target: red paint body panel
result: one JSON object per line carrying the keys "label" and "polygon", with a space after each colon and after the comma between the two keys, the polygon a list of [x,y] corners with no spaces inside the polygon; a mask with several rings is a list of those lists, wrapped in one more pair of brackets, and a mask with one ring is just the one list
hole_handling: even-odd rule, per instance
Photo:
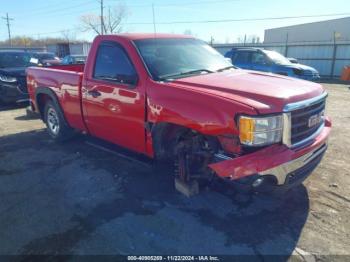
{"label": "red paint body panel", "polygon": [[[138,39],[155,38],[187,38],[191,37],[167,34],[122,34],[110,36],[97,36],[93,43],[85,65],[55,66],[48,68],[28,68],[28,87],[31,100],[36,101],[35,92],[38,87],[48,88],[55,93],[62,108],[68,124],[74,128],[123,146],[134,151],[153,157],[154,151],[151,134],[145,128],[145,123],[150,122],[155,124],[165,122],[187,127],[206,135],[236,137],[239,133],[235,118],[239,114],[252,115],[281,113],[284,106],[288,103],[300,101],[318,96],[324,92],[322,86],[315,83],[277,75],[243,70],[229,70],[219,73],[206,74],[179,79],[169,82],[159,82],[152,80],[143,62],[132,41]],[[237,178],[253,174],[260,171],[268,169],[297,157],[308,152],[328,138],[330,126],[326,126],[320,136],[315,140],[313,144],[299,151],[292,150],[283,145],[273,145],[259,151],[233,159],[209,165],[221,177],[233,175]],[[124,48],[133,64],[137,73],[139,81],[135,87],[93,79],[93,73],[96,54],[101,41],[115,41]],[[97,90],[102,94],[98,97],[92,98],[87,92]],[[225,146],[237,154],[241,147],[235,143],[235,147]]]}
{"label": "red paint body panel", "polygon": [[280,75],[244,70],[232,70],[219,73],[189,77],[173,81],[171,85],[181,86],[195,92],[205,93],[216,96],[226,98],[230,100],[251,106],[258,110],[262,114],[278,113],[283,111],[283,107],[288,103],[300,101],[315,97],[322,94],[324,91],[321,85],[308,81],[287,77]]}
{"label": "red paint body panel", "polygon": [[85,65],[83,64],[77,64],[75,65],[57,65],[48,67],[46,68],[53,69],[64,70],[66,71],[79,72],[83,73],[84,71],[84,69]]}
{"label": "red paint body panel", "polygon": [[63,111],[66,119],[71,127],[75,128],[82,131],[87,131],[85,126],[81,109],[81,86],[83,75],[83,73],[78,71],[74,71],[75,67],[70,66],[64,67],[64,71],[60,66],[47,68],[32,67],[27,69],[27,81],[30,98],[34,103],[36,108],[38,108],[35,95],[35,91],[37,87],[41,87],[48,88],[53,91],[56,95]]}
{"label": "red paint body panel", "polygon": [[212,95],[208,95],[198,90],[192,90],[181,86],[168,83],[158,83],[151,81],[152,88],[147,89],[148,104],[148,121],[155,123],[162,122],[167,122],[176,124],[182,126],[188,127],[204,134],[211,135],[238,134],[238,130],[236,127],[234,116],[238,113],[242,113],[254,115],[258,113],[251,107],[239,102],[233,103],[228,99],[224,98],[220,99],[220,104],[217,97]]}
{"label": "red paint body panel", "polygon": [[[84,112],[84,117],[89,130],[90,134],[140,153],[147,153],[146,147],[145,114],[147,74],[139,57],[134,47],[131,42],[123,37],[115,36],[100,36],[95,39],[86,62],[83,86],[83,97],[82,104]],[[132,86],[107,82],[99,80],[93,78],[93,73],[95,61],[95,57],[98,47],[102,41],[111,41],[118,42],[125,50],[128,54],[139,76],[139,80],[136,86]],[[100,97],[96,98],[86,95],[92,90],[102,93]]]}

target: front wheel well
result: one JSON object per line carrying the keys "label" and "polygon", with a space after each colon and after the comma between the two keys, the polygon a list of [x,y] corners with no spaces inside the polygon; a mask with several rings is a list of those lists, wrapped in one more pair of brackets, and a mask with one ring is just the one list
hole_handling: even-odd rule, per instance
{"label": "front wheel well", "polygon": [[196,134],[204,137],[208,142],[213,150],[216,151],[221,147],[219,141],[216,136],[212,136],[203,134],[195,130],[186,127],[171,123],[165,122],[155,124],[152,128],[152,134],[153,146],[155,154],[155,158],[162,161],[171,159],[174,157],[175,147],[178,143],[180,139],[184,136],[188,134]]}

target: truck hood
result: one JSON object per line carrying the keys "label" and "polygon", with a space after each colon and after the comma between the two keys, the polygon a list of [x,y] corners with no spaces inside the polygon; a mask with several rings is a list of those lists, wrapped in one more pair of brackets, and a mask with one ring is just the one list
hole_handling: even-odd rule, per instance
{"label": "truck hood", "polygon": [[297,63],[299,64],[295,64],[291,63],[292,64],[278,64],[281,66],[289,68],[304,70],[315,72],[316,72],[318,71],[314,68],[303,64]]}
{"label": "truck hood", "polygon": [[294,64],[299,68],[303,70],[308,70],[314,72],[318,72],[315,68],[302,64]]}
{"label": "truck hood", "polygon": [[206,93],[210,95],[216,96],[222,99],[226,99],[245,104],[254,108],[262,114],[274,113],[283,111],[283,107],[288,103],[297,102],[321,95],[324,91],[323,87],[319,84],[302,80],[269,73],[265,73],[254,71],[235,69],[217,73],[204,74],[195,76],[178,79],[168,83],[170,86],[189,89],[195,92]]}

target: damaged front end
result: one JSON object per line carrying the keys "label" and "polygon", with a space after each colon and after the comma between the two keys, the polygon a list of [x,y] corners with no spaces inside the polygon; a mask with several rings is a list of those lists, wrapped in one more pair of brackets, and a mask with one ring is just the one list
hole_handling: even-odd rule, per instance
{"label": "damaged front end", "polygon": [[324,124],[321,131],[306,144],[297,148],[289,147],[283,143],[276,144],[259,149],[254,152],[241,155],[236,157],[232,157],[224,154],[215,154],[216,162],[208,165],[215,173],[219,177],[226,181],[248,187],[255,191],[272,191],[289,189],[303,182],[312,172],[320,162],[327,148],[327,140],[330,133],[331,123],[329,119],[325,118]]}

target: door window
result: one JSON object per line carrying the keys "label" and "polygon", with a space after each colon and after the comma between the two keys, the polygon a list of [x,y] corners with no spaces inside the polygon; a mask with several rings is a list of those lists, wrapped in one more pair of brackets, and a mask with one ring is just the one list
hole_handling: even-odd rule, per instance
{"label": "door window", "polygon": [[96,79],[122,84],[135,85],[137,81],[137,75],[135,70],[129,58],[124,49],[117,44],[111,43],[102,43],[98,48],[93,76]]}
{"label": "door window", "polygon": [[263,53],[258,52],[254,52],[252,55],[252,62],[253,64],[264,65],[268,64],[268,61],[266,57]]}
{"label": "door window", "polygon": [[233,63],[236,64],[246,64],[250,63],[251,56],[251,52],[244,51],[242,52],[238,52],[234,55],[233,59]]}

